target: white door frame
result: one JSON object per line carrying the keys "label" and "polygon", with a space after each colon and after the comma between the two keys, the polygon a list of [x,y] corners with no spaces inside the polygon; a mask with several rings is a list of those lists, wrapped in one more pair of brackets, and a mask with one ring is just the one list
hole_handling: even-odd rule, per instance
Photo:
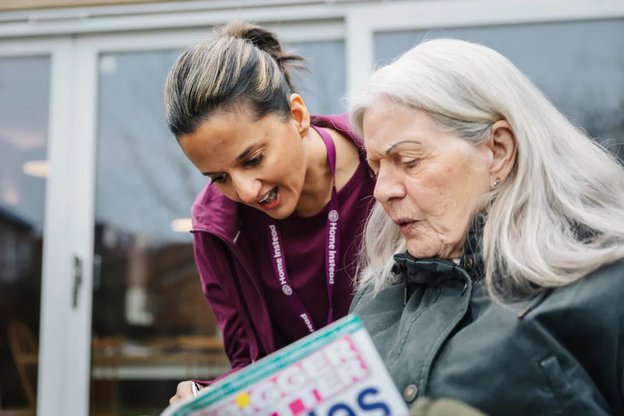
{"label": "white door frame", "polygon": [[75,236],[80,233],[73,214],[83,209],[75,193],[80,191],[76,179],[80,177],[80,161],[83,151],[76,139],[74,128],[77,104],[74,97],[75,87],[76,62],[73,42],[69,36],[52,38],[34,38],[15,40],[0,40],[0,57],[50,56],[50,80],[47,149],[47,157],[49,172],[46,182],[43,236],[43,248],[39,342],[38,415],[86,414],[83,409],[77,409],[83,403],[74,399],[84,393],[84,388],[76,382],[84,380],[84,366],[76,364],[86,360],[83,341],[86,324],[84,317],[90,315],[90,302],[85,302],[85,287],[81,288],[76,309],[72,306],[73,273],[71,260],[74,255],[83,256],[84,252]]}

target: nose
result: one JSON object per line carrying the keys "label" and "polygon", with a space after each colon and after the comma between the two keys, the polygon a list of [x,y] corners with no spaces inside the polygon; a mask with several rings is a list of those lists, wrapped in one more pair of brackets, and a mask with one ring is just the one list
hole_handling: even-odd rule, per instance
{"label": "nose", "polygon": [[383,163],[386,161],[382,161],[378,170],[376,182],[374,190],[374,197],[381,203],[386,203],[396,199],[401,199],[405,197],[406,191],[405,187],[402,181],[401,173],[396,169],[394,169],[391,163]]}
{"label": "nose", "polygon": [[240,175],[232,176],[232,181],[234,189],[239,200],[245,203],[250,204],[257,202],[262,185],[260,180],[256,178],[249,175],[240,174]]}

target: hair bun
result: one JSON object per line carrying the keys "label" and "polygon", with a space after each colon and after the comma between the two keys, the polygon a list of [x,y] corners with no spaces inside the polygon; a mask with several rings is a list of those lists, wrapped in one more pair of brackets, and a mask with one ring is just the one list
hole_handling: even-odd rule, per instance
{"label": "hair bun", "polygon": [[274,57],[278,57],[283,53],[281,45],[275,33],[256,25],[245,22],[231,22],[224,27],[222,33],[223,35],[241,39],[249,40],[253,45]]}
{"label": "hair bun", "polygon": [[249,41],[257,48],[269,54],[277,63],[281,71],[285,76],[289,85],[292,87],[290,72],[290,68],[308,70],[305,58],[294,53],[284,51],[280,42],[276,34],[269,30],[260,26],[251,23],[239,21],[235,21],[229,23],[218,30],[220,36],[232,37]]}

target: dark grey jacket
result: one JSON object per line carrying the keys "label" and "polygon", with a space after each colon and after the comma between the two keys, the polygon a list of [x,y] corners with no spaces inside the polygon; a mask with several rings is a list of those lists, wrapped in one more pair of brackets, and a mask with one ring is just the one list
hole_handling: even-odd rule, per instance
{"label": "dark grey jacket", "polygon": [[467,403],[491,415],[624,415],[623,381],[624,369],[624,260],[605,266],[578,282],[563,288],[547,290],[532,300],[503,306],[492,301],[485,291],[479,253],[469,248],[476,246],[474,235],[459,266],[452,262],[438,259],[419,260],[405,254],[395,256],[399,281],[372,298],[370,291],[359,292],[352,303],[351,312],[359,315],[372,337],[397,386],[408,404],[420,396],[453,398]]}

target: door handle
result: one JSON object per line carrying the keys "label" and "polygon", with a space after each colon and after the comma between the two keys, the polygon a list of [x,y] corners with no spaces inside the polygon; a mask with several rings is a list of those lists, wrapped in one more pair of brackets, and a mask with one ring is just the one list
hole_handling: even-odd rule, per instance
{"label": "door handle", "polygon": [[73,269],[73,285],[72,306],[75,310],[78,306],[78,293],[82,285],[83,281],[83,262],[81,258],[74,254]]}

